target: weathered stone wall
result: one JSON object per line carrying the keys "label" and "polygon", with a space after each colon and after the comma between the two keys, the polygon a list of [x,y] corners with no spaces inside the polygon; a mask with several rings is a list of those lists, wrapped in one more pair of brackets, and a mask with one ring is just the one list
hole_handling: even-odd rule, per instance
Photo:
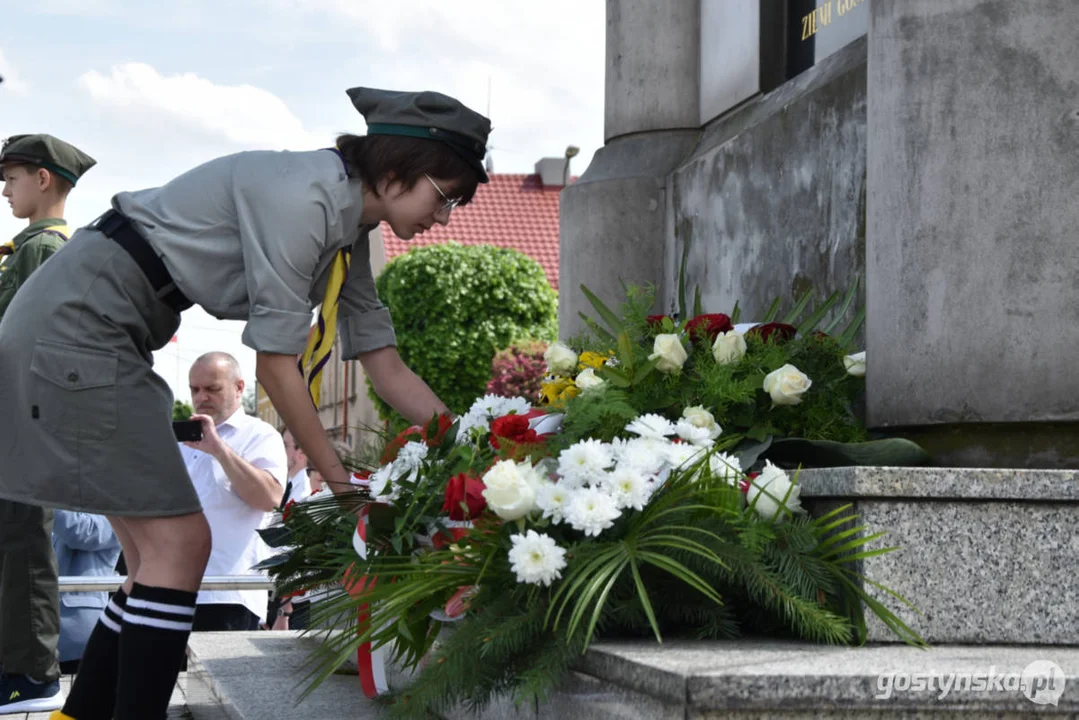
{"label": "weathered stone wall", "polygon": [[672,210],[668,229],[665,295],[666,310],[677,309],[677,280],[682,254],[688,247],[686,282],[690,296],[695,285],[700,287],[704,306],[708,311],[729,312],[737,300],[747,320],[760,316],[776,296],[789,298],[811,287],[823,294],[846,289],[864,273],[864,189],[866,166],[866,42],[862,38],[769,95],[759,96],[705,128],[690,158],[676,169],[670,179]]}
{"label": "weathered stone wall", "polygon": [[870,8],[868,128],[868,338],[867,412],[871,425],[933,429],[945,441],[941,448],[959,464],[1078,467],[1079,458],[1079,375],[1074,367],[1079,340],[1079,64],[1079,4],[1069,0],[1040,0],[1018,3],[999,0],[874,0]]}
{"label": "weathered stone wall", "polygon": [[1079,380],[1075,360],[1079,330],[1079,28],[1079,4],[1069,0],[1042,0],[1020,3],[991,0],[874,0],[871,6],[869,216],[870,343],[870,417],[882,425],[915,425],[959,421],[1079,420]]}

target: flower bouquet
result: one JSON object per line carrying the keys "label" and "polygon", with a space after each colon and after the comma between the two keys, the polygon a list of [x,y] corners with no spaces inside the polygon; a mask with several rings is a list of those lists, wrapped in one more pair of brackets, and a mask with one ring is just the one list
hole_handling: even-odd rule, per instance
{"label": "flower bouquet", "polygon": [[[910,645],[923,641],[887,607],[865,593],[859,560],[896,549],[866,547],[885,533],[868,531],[844,505],[814,519],[802,510],[797,475],[772,462],[735,452],[749,434],[722,427],[721,416],[735,427],[756,427],[752,408],[764,390],[767,366],[791,357],[769,338],[743,340],[759,380],[717,361],[711,337],[679,352],[659,339],[675,326],[665,318],[654,332],[642,316],[637,332],[654,340],[648,358],[625,326],[616,338],[617,350],[592,350],[575,357],[572,373],[567,349],[552,348],[549,359],[557,383],[572,375],[575,393],[561,391],[548,406],[536,407],[523,398],[483,397],[461,418],[436,417],[427,426],[409,428],[389,442],[370,476],[359,480],[355,495],[294,505],[273,540],[293,549],[267,564],[283,592],[336,582],[348,590],[317,604],[314,624],[328,627],[311,678],[314,686],[356,653],[366,694],[386,700],[392,716],[423,717],[459,706],[481,708],[499,693],[521,702],[543,697],[596,638],[646,636],[728,638],[747,632],[829,643],[855,643],[865,639],[865,608]],[[820,410],[806,417],[769,418],[772,428],[804,428],[811,437],[830,437],[818,419],[835,422],[839,414]],[[391,688],[384,673],[389,662],[415,673],[407,684]],[[799,382],[779,378],[776,392],[799,396]],[[695,369],[697,356],[723,369],[714,377]],[[847,391],[835,372],[811,381]],[[718,390],[719,378],[731,378],[739,390]],[[859,438],[854,422],[839,438]],[[843,362],[838,348],[820,354]],[[802,404],[813,408],[808,388],[803,389]]]}
{"label": "flower bouquet", "polygon": [[592,435],[610,439],[624,423],[641,413],[655,413],[675,420],[683,407],[708,407],[746,469],[765,458],[785,468],[855,465],[922,465],[929,459],[924,450],[908,440],[872,436],[856,412],[865,385],[866,353],[853,351],[852,344],[865,317],[862,310],[844,327],[839,327],[854,299],[856,286],[843,297],[836,293],[812,310],[808,307],[811,295],[807,292],[781,320],[778,299],[758,323],[740,323],[737,304],[730,314],[703,314],[698,306],[692,318],[680,323],[672,316],[646,314],[655,299],[650,289],[630,288],[622,314],[616,314],[586,288],[581,288],[595,309],[598,319],[583,316],[589,331],[573,341],[549,346],[546,357],[550,374],[542,388],[542,398],[549,407],[563,409],[567,416],[565,433],[570,440]]}

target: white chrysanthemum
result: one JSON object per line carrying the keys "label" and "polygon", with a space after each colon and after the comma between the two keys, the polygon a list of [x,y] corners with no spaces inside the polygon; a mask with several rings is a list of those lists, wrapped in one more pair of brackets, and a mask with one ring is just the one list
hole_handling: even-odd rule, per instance
{"label": "white chrysanthemum", "polygon": [[612,443],[612,449],[619,467],[632,468],[644,476],[653,476],[660,472],[666,463],[668,441],[644,437],[640,437],[627,440],[615,439]]}
{"label": "white chrysanthemum", "polygon": [[519,583],[549,585],[561,577],[561,571],[566,565],[565,557],[566,551],[557,545],[553,538],[545,534],[541,534],[529,529],[525,535],[517,534],[511,536],[512,547],[508,553],[508,558]]}
{"label": "white chrysanthemum", "polygon": [[718,433],[713,434],[713,431],[707,428],[697,426],[685,419],[680,419],[675,425],[675,430],[678,436],[688,443],[698,447],[710,447]]}
{"label": "white chrysanthemum", "polygon": [[559,477],[556,483],[569,490],[576,490],[591,486],[595,477],[600,477],[600,475],[588,476],[581,474],[572,474]]}
{"label": "white chrysanthemum", "polygon": [[575,491],[565,512],[565,520],[575,529],[581,531],[590,536],[597,536],[603,531],[611,527],[621,513],[613,497],[605,490],[597,488],[589,488]]}
{"label": "white chrysanthemum", "polygon": [[626,467],[619,467],[605,477],[605,487],[611,495],[619,509],[632,508],[639,511],[647,504],[653,488],[651,483],[643,476],[632,468]]}
{"label": "white chrysanthemum", "polygon": [[709,464],[711,472],[716,479],[726,481],[729,485],[734,486],[742,479],[743,473],[739,459],[735,456],[724,453],[716,453],[709,457]]}
{"label": "white chrysanthemum", "polygon": [[661,440],[675,433],[675,427],[670,421],[660,415],[652,414],[645,414],[637,418],[627,425],[625,430],[641,437],[651,438]]}
{"label": "white chrysanthemum", "polygon": [[376,472],[371,475],[369,485],[369,491],[372,497],[377,498],[388,495],[388,491],[393,475],[393,464],[388,464],[380,467]]}
{"label": "white chrysanthemum", "polygon": [[485,434],[489,432],[491,420],[511,414],[526,414],[533,409],[527,399],[519,397],[508,398],[492,394],[488,394],[476,400],[465,414],[459,419],[458,444],[471,439],[474,430],[478,430]]}
{"label": "white chrysanthemum", "polygon": [[563,451],[559,457],[558,474],[572,482],[591,482],[593,478],[598,478],[613,462],[613,453],[610,446],[597,439],[588,439],[577,442]]}
{"label": "white chrysanthemum", "polygon": [[489,432],[489,420],[485,412],[474,412],[470,411],[460,418],[457,438],[458,444],[465,442],[471,439],[473,431],[478,428],[484,433]]}
{"label": "white chrysanthemum", "polygon": [[429,448],[426,443],[420,442],[407,442],[399,451],[395,465],[398,465],[406,471],[412,470],[418,467],[429,452]]}
{"label": "white chrysanthemum", "polygon": [[674,470],[687,470],[697,462],[701,460],[705,451],[701,448],[687,443],[671,443],[667,449],[667,456],[668,462]]}
{"label": "white chrysanthemum", "polygon": [[553,523],[560,523],[564,521],[565,513],[569,502],[572,497],[574,489],[563,483],[555,483],[549,482],[540,487],[536,494],[536,503],[538,508],[542,510],[543,517],[551,519]]}
{"label": "white chrysanthemum", "polygon": [[511,414],[525,415],[533,408],[526,399],[519,397],[510,398],[489,394],[478,400],[472,405],[469,412],[483,413],[492,419]]}

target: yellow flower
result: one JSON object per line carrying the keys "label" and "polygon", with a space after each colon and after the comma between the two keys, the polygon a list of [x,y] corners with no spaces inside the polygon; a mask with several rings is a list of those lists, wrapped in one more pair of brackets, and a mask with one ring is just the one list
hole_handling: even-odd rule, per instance
{"label": "yellow flower", "polygon": [[590,368],[594,370],[598,370],[604,365],[608,358],[613,356],[613,352],[606,356],[596,352],[590,351],[584,351],[579,358],[579,370]]}
{"label": "yellow flower", "polygon": [[544,404],[552,405],[556,405],[564,401],[569,398],[577,396],[580,392],[572,378],[558,378],[558,379],[541,384],[541,397]]}

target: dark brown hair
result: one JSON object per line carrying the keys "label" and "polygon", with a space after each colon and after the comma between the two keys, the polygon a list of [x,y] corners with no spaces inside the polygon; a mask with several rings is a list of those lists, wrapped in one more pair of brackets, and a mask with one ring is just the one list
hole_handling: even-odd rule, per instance
{"label": "dark brown hair", "polygon": [[28,174],[35,174],[39,170],[44,170],[49,173],[52,181],[52,189],[57,193],[60,198],[66,198],[75,185],[62,176],[46,167],[29,162],[12,160],[8,160],[0,164],[0,167],[7,168],[23,167]]}
{"label": "dark brown hair", "polygon": [[447,145],[439,141],[413,137],[380,135],[364,136],[345,134],[337,138],[336,144],[351,168],[377,196],[377,183],[390,176],[410,191],[426,175],[436,178],[452,180],[454,186],[443,189],[450,198],[460,198],[462,205],[467,204],[473,197],[480,178],[476,169]]}

